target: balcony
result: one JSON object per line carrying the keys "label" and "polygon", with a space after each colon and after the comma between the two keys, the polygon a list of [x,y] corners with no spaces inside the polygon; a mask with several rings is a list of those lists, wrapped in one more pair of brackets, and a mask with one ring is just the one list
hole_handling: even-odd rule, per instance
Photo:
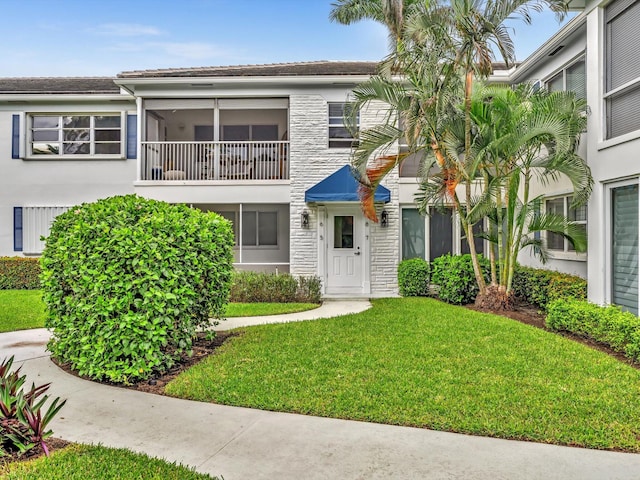
{"label": "balcony", "polygon": [[159,182],[231,181],[246,180],[289,180],[289,141],[221,141],[215,142],[177,141],[171,142],[147,141],[142,143],[140,180]]}

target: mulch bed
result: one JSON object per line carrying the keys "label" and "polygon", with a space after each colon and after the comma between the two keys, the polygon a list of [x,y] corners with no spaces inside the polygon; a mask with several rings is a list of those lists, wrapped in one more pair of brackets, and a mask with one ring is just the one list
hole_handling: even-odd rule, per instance
{"label": "mulch bed", "polygon": [[[9,455],[4,457],[0,457],[0,466],[3,465],[14,462],[32,460],[44,456],[44,452],[41,447],[37,446],[32,449],[21,456],[13,455]],[[56,438],[51,437],[46,440],[46,444],[50,453],[63,448],[71,444],[71,442]]]}
{"label": "mulch bed", "polygon": [[514,310],[508,311],[493,311],[476,307],[473,303],[465,307],[476,311],[504,316],[518,321],[565,337],[605,353],[615,358],[620,361],[640,370],[640,364],[634,362],[620,353],[613,350],[608,346],[588,338],[568,332],[560,332],[547,328],[545,324],[545,315],[538,309],[531,305],[519,302],[515,306]]}
{"label": "mulch bed", "polygon": [[[227,340],[240,334],[233,332],[216,332],[216,336],[211,340],[207,339],[204,334],[199,334],[193,345],[193,355],[184,359],[180,362],[176,363],[169,371],[164,374],[155,376],[151,379],[132,384],[128,388],[148,393],[164,395],[164,388],[167,384],[181,373],[202,360],[207,356],[211,354]],[[116,386],[124,386],[120,384],[113,384]]]}
{"label": "mulch bed", "polygon": [[[212,339],[208,339],[204,333],[200,333],[193,342],[193,356],[183,358],[164,374],[157,374],[147,380],[132,383],[128,385],[106,381],[99,382],[108,385],[162,395],[164,395],[164,388],[167,384],[181,373],[202,360],[207,356],[211,354],[224,343],[228,339],[240,334],[236,332],[216,332],[216,336]],[[88,377],[80,375],[75,371],[71,369],[70,365],[57,362],[52,356],[51,360],[59,367],[69,374],[91,381],[94,381]]]}

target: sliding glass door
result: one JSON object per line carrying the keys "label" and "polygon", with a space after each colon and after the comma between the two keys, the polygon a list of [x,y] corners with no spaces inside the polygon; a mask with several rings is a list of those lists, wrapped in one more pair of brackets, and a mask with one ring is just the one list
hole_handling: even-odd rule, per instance
{"label": "sliding glass door", "polygon": [[639,188],[637,183],[625,185],[617,186],[609,188],[610,196],[610,286],[610,293],[611,303],[619,305],[624,309],[638,315],[638,284],[639,258],[638,251],[639,229]]}

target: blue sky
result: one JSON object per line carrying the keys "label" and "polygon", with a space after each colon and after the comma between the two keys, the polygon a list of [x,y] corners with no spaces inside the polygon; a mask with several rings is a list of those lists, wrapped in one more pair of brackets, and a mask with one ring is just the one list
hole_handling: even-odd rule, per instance
{"label": "blue sky", "polygon": [[[345,27],[328,21],[332,0],[0,0],[2,7],[2,40],[0,44],[0,77],[19,76],[93,76],[114,75],[121,71],[160,68],[270,63],[312,60],[379,60],[387,51],[388,43],[385,28],[369,21]],[[527,27],[521,22],[512,22],[518,60],[524,59],[560,27],[552,14],[548,12],[535,16],[533,26]]]}

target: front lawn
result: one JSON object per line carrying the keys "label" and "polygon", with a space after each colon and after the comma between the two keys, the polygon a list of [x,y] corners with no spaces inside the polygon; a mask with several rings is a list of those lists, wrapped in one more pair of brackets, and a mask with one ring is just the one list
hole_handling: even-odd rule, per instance
{"label": "front lawn", "polygon": [[166,392],[171,395],[190,399],[263,409],[418,427],[498,437],[595,448],[640,452],[640,371],[605,354],[559,336],[503,317],[481,313],[423,298],[375,300],[373,308],[362,313],[317,321],[260,326],[241,329],[242,334],[226,342],[217,353],[179,376],[167,386]]}
{"label": "front lawn", "polygon": [[42,294],[40,290],[0,290],[0,333],[4,332],[44,327],[45,311],[45,306],[42,300]]}
{"label": "front lawn", "polygon": [[[0,333],[4,332],[36,328],[43,328],[46,315],[41,290],[0,290]],[[296,303],[228,303],[226,313],[226,317],[261,316],[294,313],[317,308],[318,304]]]}
{"label": "front lawn", "polygon": [[286,314],[300,312],[313,309],[318,308],[319,304],[307,303],[228,303],[226,311],[227,318],[238,317],[262,316]]}
{"label": "front lawn", "polygon": [[186,467],[122,449],[112,449],[99,446],[77,445],[72,445],[61,450],[53,452],[50,457],[41,457],[31,461],[11,463],[0,467],[1,478],[8,480],[163,480],[212,480],[216,478],[205,474],[197,473]]}

